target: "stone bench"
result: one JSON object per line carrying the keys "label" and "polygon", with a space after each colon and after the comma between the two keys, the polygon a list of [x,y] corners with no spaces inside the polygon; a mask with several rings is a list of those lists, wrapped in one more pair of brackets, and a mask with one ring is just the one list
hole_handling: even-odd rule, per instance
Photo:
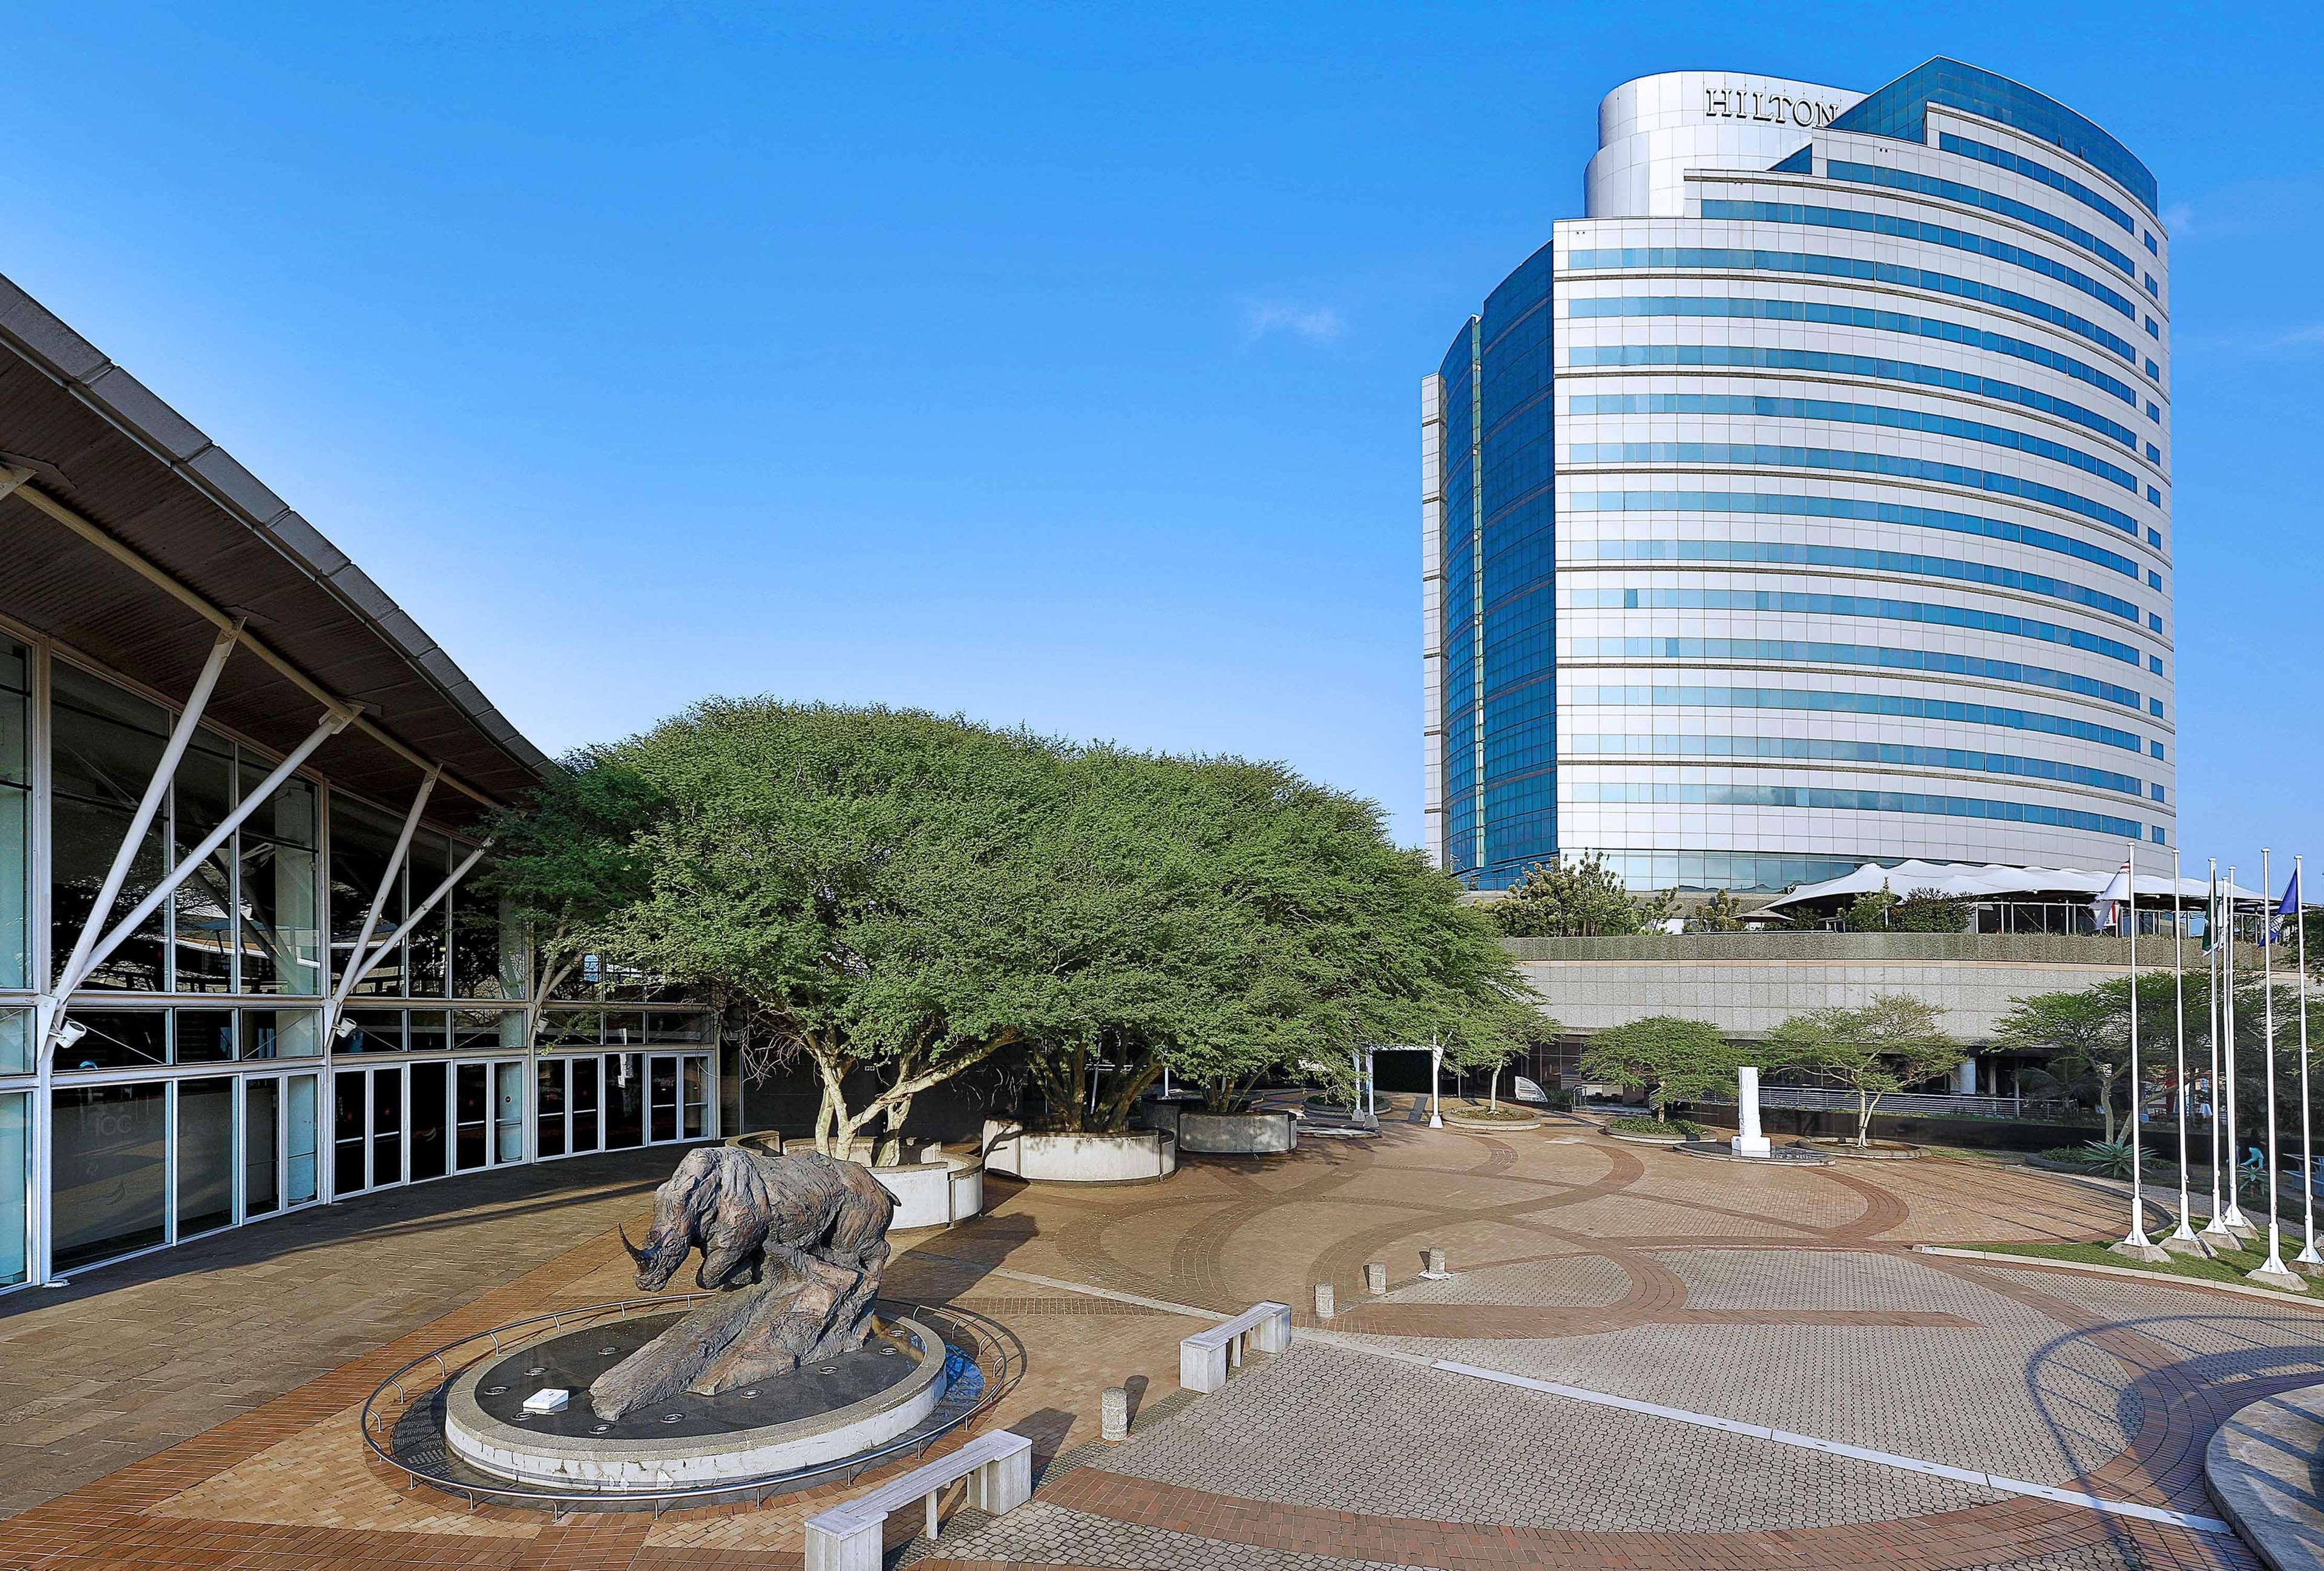
{"label": "stone bench", "polygon": [[881,1571],[884,1552],[884,1526],[890,1512],[918,1498],[925,1502],[927,1536],[933,1543],[938,1537],[938,1497],[948,1485],[964,1478],[968,1480],[967,1504],[997,1516],[1028,1502],[1032,1492],[1031,1441],[1006,1430],[980,1435],[954,1451],[908,1472],[859,1498],[818,1513],[805,1523],[805,1571]]}
{"label": "stone bench", "polygon": [[1222,1389],[1232,1369],[1241,1365],[1246,1337],[1252,1337],[1259,1351],[1272,1354],[1287,1350],[1291,1340],[1291,1311],[1286,1305],[1265,1300],[1232,1318],[1181,1341],[1180,1387],[1204,1393]]}

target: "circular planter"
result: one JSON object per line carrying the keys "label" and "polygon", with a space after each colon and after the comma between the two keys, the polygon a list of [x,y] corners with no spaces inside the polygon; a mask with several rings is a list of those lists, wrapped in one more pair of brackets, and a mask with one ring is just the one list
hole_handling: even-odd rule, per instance
{"label": "circular planter", "polygon": [[[945,1226],[980,1215],[983,1207],[983,1162],[975,1158],[945,1153],[937,1142],[906,1142],[905,1152],[921,1157],[918,1161],[885,1165],[871,1164],[872,1141],[850,1141],[849,1159],[863,1163],[897,1204],[890,1231],[901,1231]],[[781,1155],[784,1137],[770,1131],[733,1137],[727,1143],[769,1155]],[[793,1142],[803,1149],[813,1149],[811,1140]]]}
{"label": "circular planter", "polygon": [[1518,1110],[1506,1110],[1498,1116],[1481,1109],[1447,1109],[1443,1115],[1445,1125],[1468,1131],[1486,1133],[1541,1128],[1544,1121],[1539,1114]]}
{"label": "circular planter", "polygon": [[1036,1182],[1098,1183],[1152,1182],[1170,1176],[1177,1168],[1177,1140],[1169,1132],[1151,1130],[1114,1132],[1028,1132],[1013,1122],[986,1120],[980,1142],[985,1168]]}
{"label": "circular planter", "polygon": [[1180,1114],[1178,1132],[1181,1149],[1189,1153],[1228,1155],[1264,1155],[1286,1153],[1298,1144],[1297,1121],[1288,1110],[1222,1114],[1186,1110]]}
{"label": "circular planter", "polygon": [[1685,1142],[1689,1137],[1679,1135],[1665,1136],[1603,1130],[1609,1137],[1622,1141],[1667,1147],[1673,1147]]}
{"label": "circular planter", "polygon": [[1915,1160],[1923,1154],[1923,1148],[1908,1142],[1876,1141],[1861,1147],[1849,1141],[1820,1138],[1800,1141],[1801,1144],[1833,1157],[1858,1160]]}
{"label": "circular planter", "polygon": [[[870,1450],[918,1427],[934,1409],[948,1388],[948,1351],[940,1337],[918,1321],[899,1317],[885,1321],[865,1349],[709,1399],[686,1392],[613,1422],[595,1423],[583,1379],[595,1369],[589,1345],[609,1338],[604,1326],[556,1335],[495,1360],[484,1358],[456,1379],[446,1394],[445,1437],[450,1449],[471,1465],[499,1478],[537,1486],[616,1494],[740,1481],[803,1469]],[[553,1384],[571,1393],[566,1410],[535,1421],[512,1412],[523,1389]],[[681,1318],[674,1313],[636,1323],[638,1330],[657,1330]],[[764,1421],[750,1416],[754,1399],[771,1410]],[[540,1379],[520,1372],[525,1365],[544,1366]],[[901,1371],[878,1370],[884,1356]]]}

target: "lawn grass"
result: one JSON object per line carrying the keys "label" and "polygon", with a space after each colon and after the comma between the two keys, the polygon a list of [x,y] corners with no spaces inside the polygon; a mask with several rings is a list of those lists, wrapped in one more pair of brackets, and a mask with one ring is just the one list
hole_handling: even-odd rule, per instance
{"label": "lawn grass", "polygon": [[[1972,1243],[1952,1246],[1983,1252],[2107,1266],[2264,1289],[2267,1284],[2246,1280],[2246,1273],[2264,1263],[2264,1252],[2241,1249],[2225,1252],[2213,1258],[2173,1255],[2167,1262],[2143,1261],[2111,1253],[2107,1244],[2093,1243]],[[2292,1298],[2303,1296],[2282,1289],[2267,1289]]]}

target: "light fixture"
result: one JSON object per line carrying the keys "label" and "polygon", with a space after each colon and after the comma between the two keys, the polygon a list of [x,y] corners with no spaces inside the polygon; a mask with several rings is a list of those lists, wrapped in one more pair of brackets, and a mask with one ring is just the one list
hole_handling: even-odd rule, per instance
{"label": "light fixture", "polygon": [[88,1028],[81,1022],[67,1020],[58,1027],[57,1035],[60,1049],[69,1049],[88,1033]]}
{"label": "light fixture", "polygon": [[357,1029],[355,1021],[350,1018],[342,1017],[336,1024],[333,1030],[334,1039],[343,1041],[352,1037]]}

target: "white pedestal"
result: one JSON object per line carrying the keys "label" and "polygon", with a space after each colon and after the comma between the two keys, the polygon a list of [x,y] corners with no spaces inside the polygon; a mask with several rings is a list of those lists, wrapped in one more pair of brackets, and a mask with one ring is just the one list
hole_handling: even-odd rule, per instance
{"label": "white pedestal", "polygon": [[1730,1142],[1731,1151],[1739,1157],[1767,1157],[1771,1151],[1771,1142],[1762,1132],[1759,1101],[1758,1068],[1753,1067],[1743,1067],[1738,1069],[1738,1132]]}

